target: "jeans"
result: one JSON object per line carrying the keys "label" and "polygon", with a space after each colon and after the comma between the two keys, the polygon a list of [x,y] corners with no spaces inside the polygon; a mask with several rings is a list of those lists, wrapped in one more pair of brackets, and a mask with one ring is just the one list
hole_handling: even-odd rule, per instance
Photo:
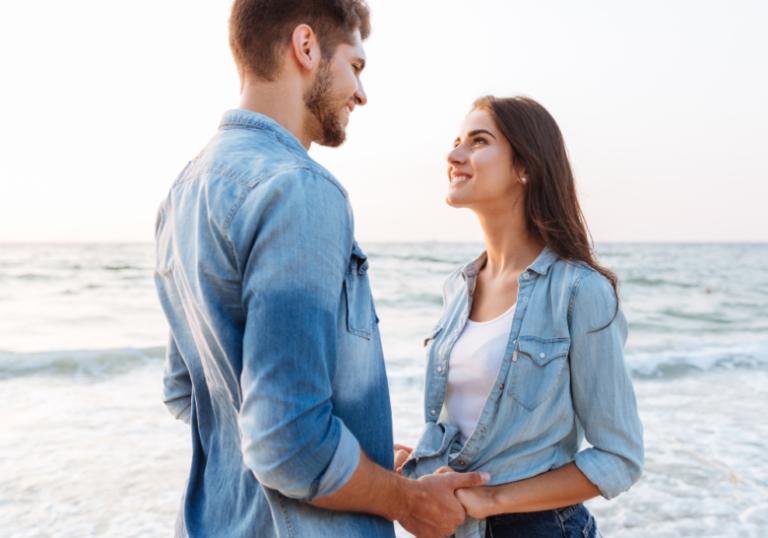
{"label": "jeans", "polygon": [[602,533],[598,530],[595,519],[582,503],[571,506],[557,509],[538,512],[503,514],[492,516],[487,519],[486,538],[602,538]]}

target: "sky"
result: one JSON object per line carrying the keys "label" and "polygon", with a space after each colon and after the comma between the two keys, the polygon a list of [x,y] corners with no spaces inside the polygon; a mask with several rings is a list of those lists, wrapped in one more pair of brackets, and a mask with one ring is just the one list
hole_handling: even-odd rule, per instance
{"label": "sky", "polygon": [[[657,1],[371,0],[373,34],[365,44],[368,63],[362,79],[370,102],[353,113],[347,143],[337,150],[313,146],[309,153],[337,176],[351,194],[358,241],[482,241],[482,232],[473,213],[448,207],[444,201],[448,183],[445,157],[472,102],[481,95],[527,95],[542,103],[559,123],[571,157],[586,218],[595,241],[722,242],[768,242],[768,151],[768,1]],[[177,175],[215,133],[222,113],[239,105],[239,82],[228,46],[227,29],[230,1],[170,0],[40,2],[0,2],[0,242],[152,242],[156,210]]]}

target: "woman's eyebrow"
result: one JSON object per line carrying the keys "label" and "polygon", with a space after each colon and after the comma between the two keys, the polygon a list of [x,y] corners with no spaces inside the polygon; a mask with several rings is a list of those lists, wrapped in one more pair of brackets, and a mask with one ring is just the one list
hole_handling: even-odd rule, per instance
{"label": "woman's eyebrow", "polygon": [[490,132],[484,129],[480,129],[472,131],[467,135],[470,137],[475,136],[479,134],[487,134],[491,136],[491,137],[495,139],[495,136]]}

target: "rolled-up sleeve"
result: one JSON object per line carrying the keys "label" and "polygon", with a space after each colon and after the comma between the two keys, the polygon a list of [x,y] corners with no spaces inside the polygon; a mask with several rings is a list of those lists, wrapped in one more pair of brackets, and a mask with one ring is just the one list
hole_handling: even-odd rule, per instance
{"label": "rolled-up sleeve", "polygon": [[192,386],[190,375],[186,364],[180,352],[174,337],[170,333],[167,349],[163,380],[163,398],[165,406],[175,418],[189,424],[191,417],[191,408]]}
{"label": "rolled-up sleeve", "polygon": [[285,496],[306,501],[333,494],[349,480],[358,466],[360,454],[359,442],[342,421],[332,413],[333,378],[336,367],[338,328],[344,279],[353,245],[352,217],[346,197],[336,185],[328,179],[303,169],[297,169],[269,179],[255,187],[231,224],[232,240],[243,282],[243,308],[246,314],[241,381],[242,401],[239,419],[244,460],[263,486],[280,491]]}
{"label": "rolled-up sleeve", "polygon": [[570,354],[573,400],[576,413],[584,429],[585,438],[592,446],[576,454],[575,463],[591,482],[595,484],[605,498],[611,499],[630,488],[642,475],[644,459],[643,432],[631,379],[625,364],[623,352],[628,330],[626,318],[621,310],[616,310],[616,296],[609,282],[597,272],[590,272],[577,284],[571,306],[571,347]]}

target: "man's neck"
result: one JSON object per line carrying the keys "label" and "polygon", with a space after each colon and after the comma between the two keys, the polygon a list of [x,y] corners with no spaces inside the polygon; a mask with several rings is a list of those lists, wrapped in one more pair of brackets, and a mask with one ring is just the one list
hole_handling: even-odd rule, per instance
{"label": "man's neck", "polygon": [[309,150],[312,140],[307,134],[305,128],[305,116],[306,110],[304,102],[303,88],[294,81],[284,79],[274,82],[246,82],[242,91],[239,108],[262,114],[274,120],[296,137],[305,148]]}

